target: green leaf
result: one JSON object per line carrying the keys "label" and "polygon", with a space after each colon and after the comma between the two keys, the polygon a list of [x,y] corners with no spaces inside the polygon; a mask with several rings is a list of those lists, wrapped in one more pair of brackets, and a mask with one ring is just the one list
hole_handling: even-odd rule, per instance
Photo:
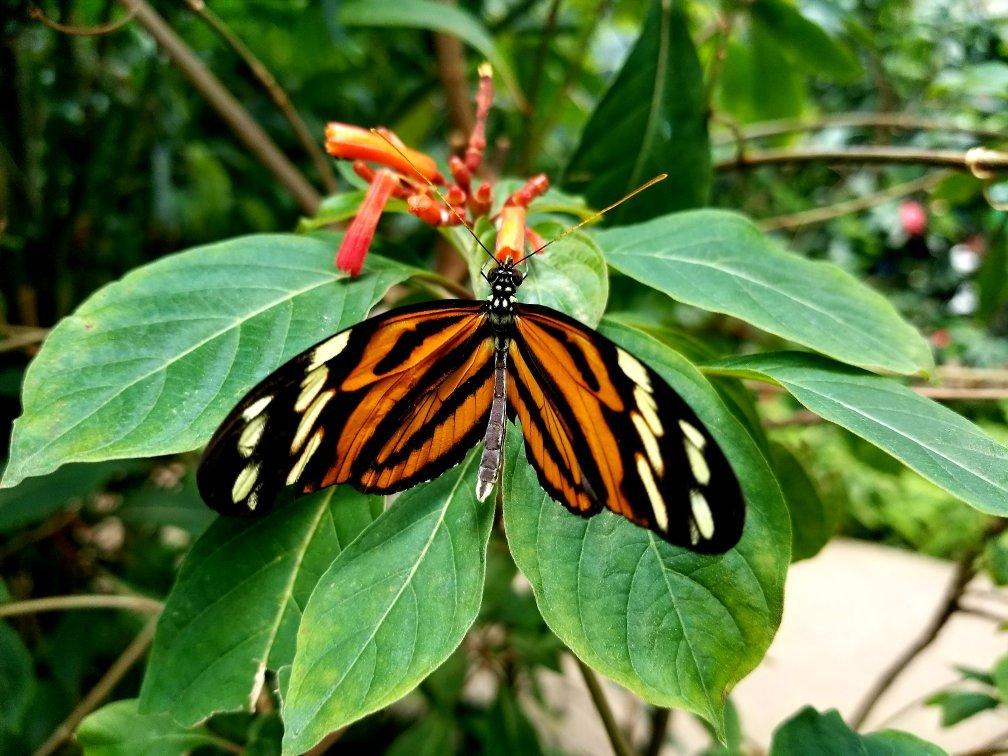
{"label": "green leaf", "polygon": [[984,562],[988,574],[995,585],[1000,586],[1008,585],[1008,533],[1003,533],[995,538],[988,540],[984,548]]}
{"label": "green leaf", "polygon": [[455,651],[477,615],[484,581],[487,542],[493,518],[493,506],[476,502],[474,485],[479,456],[474,452],[460,465],[431,482],[406,492],[337,558],[321,578],[306,607],[297,638],[297,648],[283,710],[285,724],[284,751],[291,753],[305,752],[328,734],[402,697]]}
{"label": "green leaf", "polygon": [[447,754],[456,753],[456,744],[459,738],[459,732],[452,718],[435,710],[425,715],[397,737],[385,751],[385,756],[440,756]]}
{"label": "green leaf", "polygon": [[590,117],[564,175],[564,186],[583,194],[596,208],[606,206],[657,174],[667,171],[672,177],[610,213],[609,218],[613,224],[636,222],[675,210],[706,205],[712,179],[706,96],[698,57],[689,34],[686,16],[679,0],[654,0],[639,38],[610,87]]}
{"label": "green leaf", "polygon": [[202,728],[188,729],[178,724],[167,714],[151,715],[139,714],[136,699],[114,701],[91,714],[82,721],[76,732],[76,740],[87,756],[181,756],[197,748],[219,746],[221,741]]}
{"label": "green leaf", "polygon": [[619,271],[686,304],[736,317],[757,327],[850,364],[904,374],[925,373],[934,366],[929,347],[921,335],[904,321],[884,298],[832,263],[809,260],[782,250],[742,215],[720,210],[701,210],[664,216],[642,224],[597,232],[596,237],[610,264]]}
{"label": "green leaf", "polygon": [[487,756],[509,756],[513,754],[522,754],[522,756],[540,756],[544,753],[534,726],[528,718],[514,694],[506,685],[498,685],[496,699],[484,717],[474,720],[471,726],[476,732],[479,745],[478,752]]}
{"label": "green leaf", "polygon": [[723,700],[732,687],[761,661],[780,621],[783,583],[790,556],[788,514],[778,485],[756,443],[693,365],[649,336],[626,326],[606,323],[600,330],[660,373],[693,408],[715,436],[742,481],[748,508],[744,536],[736,547],[719,557],[701,556],[672,546],[607,510],[587,520],[572,514],[544,494],[530,465],[526,462],[519,434],[510,428],[504,483],[504,523],[515,562],[531,583],[540,612],[552,631],[582,660],[654,705],[689,709],[710,722],[723,734]]}
{"label": "green leaf", "polygon": [[797,8],[783,0],[760,0],[748,6],[753,17],[773,40],[805,70],[823,74],[841,82],[849,82],[858,79],[863,73],[859,62],[846,47],[836,41],[817,24],[804,17]]}
{"label": "green leaf", "polygon": [[835,709],[820,713],[810,706],[804,708],[776,728],[772,737],[769,756],[833,756],[837,754],[849,756],[943,756],[945,752],[937,746],[909,734],[891,730],[886,730],[862,736],[850,729]]}
{"label": "green leaf", "polygon": [[999,660],[992,671],[993,682],[1003,703],[1008,705],[1008,655]]}
{"label": "green leaf", "polygon": [[0,623],[0,690],[4,691],[0,699],[0,731],[19,731],[22,718],[31,700],[35,685],[35,672],[33,659],[17,632],[5,623]]}
{"label": "green leaf", "polygon": [[1008,516],[1008,449],[996,442],[968,420],[892,379],[870,374],[816,355],[793,352],[782,352],[744,356],[720,361],[709,367],[710,372],[772,382],[782,386],[809,410],[863,438],[901,461],[924,477],[982,512],[999,516]]}
{"label": "green leaf", "polygon": [[398,27],[424,29],[456,36],[483,55],[492,65],[511,93],[520,109],[526,108],[526,101],[511,66],[494,42],[488,31],[474,16],[464,9],[431,0],[404,0],[376,3],[371,0],[350,0],[339,5],[337,19],[342,25],[350,27]]}
{"label": "green leaf", "polygon": [[787,58],[762,24],[754,22],[743,36],[744,41],[731,40],[728,45],[721,83],[718,89],[718,101],[722,110],[741,123],[793,117],[799,116],[804,108],[806,96],[805,87],[795,64]]}
{"label": "green leaf", "polygon": [[291,662],[300,613],[319,578],[335,558],[372,520],[381,503],[380,497],[366,496],[346,487],[332,487],[279,508],[266,517],[255,519],[219,518],[196,543],[183,564],[161,615],[140,697],[141,712],[168,712],[179,723],[192,725],[219,711],[251,710],[259,694],[267,665],[274,670]]}
{"label": "green leaf", "polygon": [[124,278],[99,290],[54,329],[26,373],[22,400],[24,412],[14,425],[9,464],[4,474],[3,487],[13,486],[25,477],[45,474],[68,462],[151,456],[190,450],[205,442],[236,400],[256,382],[291,357],[327,335],[359,321],[391,286],[410,277],[411,268],[371,255],[364,275],[348,280],[333,267],[333,247],[318,240],[290,235],[256,235],[191,249],[134,270]]}
{"label": "green leaf", "polygon": [[792,563],[816,555],[834,534],[839,521],[841,512],[820,496],[815,484],[801,462],[789,448],[777,442],[770,442],[770,450],[773,467],[787,503],[791,521],[792,545]]}
{"label": "green leaf", "polygon": [[940,706],[941,710],[941,726],[946,727],[951,727],[984,711],[998,707],[1001,703],[997,697],[984,693],[968,691],[942,691],[927,698],[925,702],[928,705]]}
{"label": "green leaf", "polygon": [[[563,312],[593,328],[598,324],[605,310],[609,289],[608,271],[604,255],[593,239],[586,234],[575,232],[552,245],[542,253],[530,258],[519,294],[520,302],[541,304]],[[475,297],[484,299],[489,293],[488,283],[479,275],[478,269],[472,278],[475,282]],[[547,224],[539,228],[546,238],[563,229],[558,224]]]}
{"label": "green leaf", "polygon": [[[310,217],[304,217],[299,220],[297,227],[298,233],[309,233],[355,217],[366,194],[366,190],[361,189],[343,192],[326,197],[320,204],[315,214]],[[391,197],[387,202],[383,212],[393,212],[404,213],[408,212],[408,207],[405,201]]]}

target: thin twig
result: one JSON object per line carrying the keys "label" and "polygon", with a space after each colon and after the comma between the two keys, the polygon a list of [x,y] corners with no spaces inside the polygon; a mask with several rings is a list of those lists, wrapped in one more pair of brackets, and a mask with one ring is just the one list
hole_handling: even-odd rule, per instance
{"label": "thin twig", "polygon": [[47,27],[62,34],[85,37],[106,35],[120,29],[132,20],[135,14],[133,11],[128,12],[125,16],[110,22],[94,26],[86,27],[62,24],[47,17],[41,8],[33,3],[29,5],[28,16]]}
{"label": "thin twig", "polygon": [[651,720],[651,730],[648,743],[643,753],[643,756],[657,756],[662,749],[665,743],[668,728],[671,718],[671,709],[662,707],[657,707],[652,711]]}
{"label": "thin twig", "polygon": [[[964,126],[944,117],[931,117],[905,113],[879,112],[832,113],[813,119],[783,119],[754,123],[746,126],[742,133],[745,140],[754,140],[803,131],[813,131],[834,127],[869,128],[887,128],[908,131],[928,131],[971,135],[981,139],[1004,140],[1008,137],[1005,132],[979,127]],[[732,138],[719,141],[716,146],[730,144],[736,140]]]}
{"label": "thin twig", "polygon": [[292,162],[285,156],[265,131],[214,74],[207,69],[200,60],[159,14],[144,0],[117,0],[121,5],[135,14],[136,21],[145,28],[189,81],[225,121],[243,144],[273,175],[297,202],[302,211],[313,216],[320,202],[319,194]]}
{"label": "thin twig", "polygon": [[72,735],[79,723],[105,699],[133,666],[143,657],[154,637],[157,621],[156,617],[150,619],[143,628],[90,691],[86,694],[65,719],[35,753],[35,756],[47,756],[56,751],[61,744]]}
{"label": "thin twig", "polygon": [[[853,729],[857,730],[861,728],[879,701],[905,669],[935,640],[940,632],[960,607],[960,603],[968,585],[976,574],[976,558],[980,552],[980,548],[972,548],[967,551],[959,561],[941,602],[932,618],[919,635],[884,672],[870,689],[849,720]],[[989,527],[986,534],[988,538],[996,536],[1008,526],[1008,520],[998,519]]]}
{"label": "thin twig", "polygon": [[266,66],[230,28],[222,19],[209,8],[203,0],[188,0],[189,7],[214,30],[233,50],[243,61],[262,86],[289,123],[296,137],[310,158],[326,191],[331,194],[337,191],[338,185],[330,161],[319,146],[319,142],[313,135],[286,93]]}
{"label": "thin twig", "polygon": [[49,335],[49,329],[33,327],[34,326],[3,326],[2,329],[7,335],[0,343],[0,353],[19,349],[41,343]]}
{"label": "thin twig", "polygon": [[425,287],[429,285],[439,288],[457,297],[455,298],[473,300],[474,296],[473,292],[463,285],[445,276],[430,272],[426,271],[416,273],[412,279]]}
{"label": "thin twig", "polygon": [[632,756],[633,752],[627,744],[622,732],[618,726],[597,677],[592,669],[575,656],[575,660],[580,670],[593,702],[608,736],[612,748],[616,756]]}
{"label": "thin twig", "polygon": [[92,594],[94,595],[73,595],[49,597],[0,604],[0,617],[6,617],[43,612],[79,609],[102,609],[106,608],[123,609],[143,613],[159,613],[164,605],[159,601],[141,596]]}
{"label": "thin twig", "polygon": [[898,146],[850,146],[833,148],[808,147],[757,151],[716,162],[714,169],[720,172],[743,170],[767,165],[800,164],[815,162],[838,164],[918,164],[951,168],[980,175],[1008,170],[1008,153],[992,150],[974,148],[968,151],[940,150]]}
{"label": "thin twig", "polygon": [[931,189],[952,173],[948,171],[938,171],[913,180],[897,184],[869,195],[795,213],[760,220],[757,224],[761,230],[766,231],[788,229],[820,223],[839,217],[864,210],[910,194]]}

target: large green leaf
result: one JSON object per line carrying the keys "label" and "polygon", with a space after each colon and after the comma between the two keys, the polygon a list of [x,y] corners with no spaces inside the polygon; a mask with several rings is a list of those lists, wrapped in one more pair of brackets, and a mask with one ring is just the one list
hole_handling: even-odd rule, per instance
{"label": "large green leaf", "polygon": [[510,428],[504,486],[504,523],[514,559],[533,587],[540,611],[552,631],[584,661],[653,704],[690,709],[723,731],[723,701],[730,689],[760,662],[780,622],[784,578],[791,553],[788,516],[781,492],[757,444],[693,365],[649,336],[623,325],[605,324],[602,331],[655,369],[684,397],[710,429],[736,470],[747,498],[747,518],[742,542],[721,557],[700,556],[670,545],[650,533],[607,511],[586,520],[570,513],[543,492],[530,465],[525,460],[518,432]]}
{"label": "large green leaf", "polygon": [[998,698],[987,693],[976,691],[967,691],[945,690],[928,697],[925,701],[926,705],[938,706],[941,710],[941,717],[940,722],[943,727],[951,727],[980,713],[998,707],[1001,703]]}
{"label": "large green leaf", "polygon": [[721,80],[717,92],[719,107],[732,118],[741,123],[799,116],[804,108],[806,96],[804,83],[796,65],[789,59],[762,24],[754,23],[746,30],[728,42]]}
{"label": "large green leaf", "polygon": [[42,475],[68,462],[151,456],[194,449],[206,441],[235,401],[252,385],[283,362],[325,336],[360,320],[391,286],[408,278],[411,268],[371,255],[364,275],[350,280],[333,267],[333,247],[319,240],[289,235],[256,235],[195,248],[142,267],[95,293],[54,329],[25,375],[23,393],[24,414],[15,422],[9,463],[2,484],[11,487],[27,476]]}
{"label": "large green leaf", "polygon": [[812,261],[782,250],[742,215],[720,210],[701,210],[664,216],[642,224],[601,231],[595,235],[610,264],[619,271],[682,302],[739,318],[764,330],[854,365],[906,374],[928,372],[933,364],[928,344],[883,297],[831,263]]}
{"label": "large green leaf", "polygon": [[1008,516],[1008,450],[963,417],[890,378],[874,375],[816,355],[794,352],[780,352],[745,356],[720,361],[708,367],[709,372],[772,382],[783,387],[812,412],[847,429],[895,457],[927,479],[981,511],[998,516]]}
{"label": "large green leaf", "polygon": [[835,709],[820,713],[810,706],[804,708],[774,730],[769,756],[832,756],[840,754],[852,756],[944,756],[945,752],[937,746],[907,733],[893,730],[885,730],[865,735],[859,734],[850,729]]}
{"label": "large green leaf", "polygon": [[76,732],[76,739],[86,756],[180,756],[199,748],[228,745],[203,728],[188,729],[178,724],[168,714],[148,715],[139,713],[137,700],[129,699],[111,703],[92,713],[82,721]]}
{"label": "large green leaf", "polygon": [[709,140],[707,128],[708,109],[701,70],[680,0],[654,0],[641,34],[611,86],[590,117],[564,175],[564,186],[583,194],[597,207],[604,207],[659,173],[669,172],[670,178],[609,214],[610,222],[617,224],[643,220],[666,212],[706,205],[712,177]]}
{"label": "large green leaf", "polygon": [[491,503],[479,504],[474,496],[478,455],[473,453],[460,465],[431,482],[410,490],[402,496],[335,560],[319,582],[306,607],[297,638],[297,651],[284,701],[284,752],[303,753],[331,732],[389,704],[409,692],[456,649],[477,615],[484,581],[487,542],[494,515]]}
{"label": "large green leaf", "polygon": [[345,26],[396,27],[425,29],[456,36],[482,54],[494,67],[521,108],[526,106],[524,96],[510,65],[484,26],[469,12],[459,7],[430,0],[397,0],[393,2],[374,2],[370,0],[351,0],[339,4],[338,21]]}
{"label": "large green leaf", "polygon": [[370,523],[381,507],[381,497],[366,496],[346,487],[332,487],[279,508],[267,517],[256,519],[219,518],[198,541],[187,557],[161,615],[140,698],[142,713],[167,712],[178,722],[190,726],[217,712],[250,709],[258,696],[267,666],[275,670],[293,660],[295,636],[301,613],[317,581],[340,552]]}
{"label": "large green leaf", "polygon": [[855,81],[862,73],[861,66],[849,50],[835,40],[817,24],[804,17],[798,9],[785,0],[759,0],[747,6],[754,19],[781,48],[807,71],[812,71],[829,76],[839,81]]}
{"label": "large green leaf", "polygon": [[0,732],[11,732],[20,730],[22,718],[29,704],[35,685],[35,671],[32,656],[15,630],[5,623],[0,623],[0,688],[3,692],[0,702]]}

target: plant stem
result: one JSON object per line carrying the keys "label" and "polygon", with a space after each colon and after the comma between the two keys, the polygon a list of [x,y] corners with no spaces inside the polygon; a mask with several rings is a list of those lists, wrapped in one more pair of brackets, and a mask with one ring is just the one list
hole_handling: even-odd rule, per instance
{"label": "plant stem", "polygon": [[47,17],[42,9],[33,3],[28,6],[28,16],[57,32],[71,36],[80,36],[84,37],[105,35],[117,31],[133,19],[133,13],[131,12],[120,18],[113,21],[95,26],[85,27],[63,24],[52,20]]}
{"label": "plant stem", "polygon": [[[456,132],[464,138],[473,128],[474,116],[471,106],[467,83],[464,51],[461,41],[455,36],[439,32],[434,34],[434,43],[438,76],[444,92],[450,126]],[[457,5],[457,0],[446,0],[448,5]]]}
{"label": "plant stem", "polygon": [[529,107],[523,118],[524,123],[523,130],[524,137],[519,165],[522,173],[527,173],[530,169],[534,156],[533,150],[537,144],[536,134],[536,123],[539,116],[537,109],[547,55],[550,43],[555,32],[558,13],[561,0],[552,0],[548,8],[545,21],[535,53],[532,69],[532,79],[530,83],[527,96]]}
{"label": "plant stem", "polygon": [[86,694],[72,711],[35,753],[36,756],[49,756],[67,739],[72,735],[79,723],[107,697],[132,667],[136,663],[142,658],[153,639],[157,621],[156,617],[150,619],[139,633],[90,691]]}
{"label": "plant stem", "polygon": [[295,200],[303,212],[313,216],[320,201],[319,194],[256,121],[213,73],[209,71],[186,44],[157,12],[144,0],[117,0],[120,4],[134,15],[137,22],[145,28],[194,87],[210,104],[225,121],[243,144],[273,175]]}
{"label": "plant stem", "polygon": [[[1006,140],[1006,133],[979,127],[962,126],[947,118],[939,117],[931,117],[895,112],[851,112],[830,114],[814,119],[780,119],[751,124],[742,129],[742,137],[747,140],[753,140],[802,131],[813,131],[833,127],[872,128],[886,128],[910,131],[930,131],[971,135],[980,138],[996,140]],[[718,142],[717,146],[735,143],[735,138]]]}
{"label": "plant stem", "polygon": [[760,220],[757,224],[761,230],[766,231],[788,229],[815,224],[873,207],[898,198],[921,191],[925,191],[932,188],[952,173],[948,171],[938,171],[913,180],[894,185],[873,194],[799,212]]}
{"label": "plant stem", "polygon": [[651,730],[648,744],[643,753],[646,756],[658,756],[665,743],[666,735],[671,718],[671,709],[661,707],[653,709],[651,717]]}
{"label": "plant stem", "polygon": [[314,138],[306,124],[291,102],[289,97],[266,66],[262,62],[216,13],[210,9],[203,0],[188,0],[189,7],[214,30],[234,51],[243,61],[262,86],[289,123],[295,136],[302,145],[315,167],[323,186],[328,193],[333,193],[339,189],[330,161],[319,146],[319,141]]}
{"label": "plant stem", "polygon": [[161,602],[141,596],[94,594],[96,595],[75,595],[48,597],[0,604],[0,618],[41,612],[80,609],[118,608],[143,613],[159,613],[164,606]]}
{"label": "plant stem", "polygon": [[616,722],[597,677],[592,669],[582,662],[578,657],[574,656],[593,702],[608,736],[612,748],[616,756],[632,756],[632,752]]}
{"label": "plant stem", "polygon": [[964,152],[952,150],[935,150],[913,147],[891,146],[850,146],[835,148],[797,148],[748,152],[729,159],[717,161],[714,167],[716,171],[723,172],[748,169],[761,166],[783,164],[801,164],[813,162],[821,162],[838,164],[916,164],[937,166],[972,172],[980,175],[1008,170],[1008,153],[978,148]]}

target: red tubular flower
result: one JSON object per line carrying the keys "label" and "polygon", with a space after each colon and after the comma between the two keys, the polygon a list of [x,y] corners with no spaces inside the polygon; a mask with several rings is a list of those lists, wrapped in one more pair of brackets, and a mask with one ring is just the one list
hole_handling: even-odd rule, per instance
{"label": "red tubular flower", "polygon": [[357,214],[347,231],[340,245],[336,259],[336,267],[354,276],[359,275],[365,257],[372,241],[380,217],[388,200],[398,185],[398,177],[389,170],[382,169],[377,171]]}
{"label": "red tubular flower", "polygon": [[493,97],[492,69],[489,63],[484,62],[478,67],[479,81],[476,98],[476,105],[475,124],[471,133],[465,155],[465,166],[471,173],[475,173],[482,163],[484,152],[486,147],[485,128]]}
{"label": "red tubular flower", "polygon": [[526,208],[516,205],[503,207],[500,213],[500,226],[497,234],[495,250],[495,258],[502,263],[509,259],[516,262],[524,255],[525,246],[526,214]]}
{"label": "red tubular flower", "polygon": [[512,194],[505,202],[506,205],[515,205],[526,207],[535,199],[545,193],[549,188],[549,180],[546,174],[541,173],[531,178],[519,189]]}

